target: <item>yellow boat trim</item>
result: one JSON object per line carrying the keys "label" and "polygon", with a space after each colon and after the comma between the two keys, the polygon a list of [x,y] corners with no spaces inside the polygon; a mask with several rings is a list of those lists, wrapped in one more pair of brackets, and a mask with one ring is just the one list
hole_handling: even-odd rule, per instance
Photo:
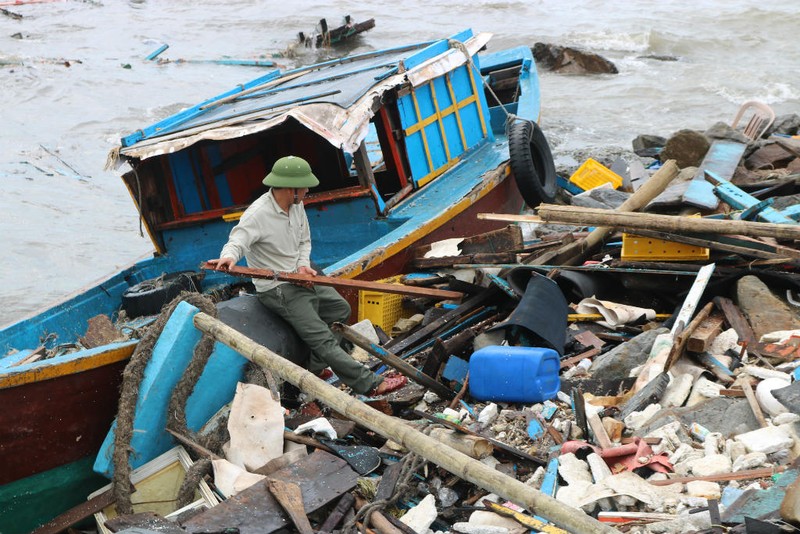
{"label": "yellow boat trim", "polygon": [[[477,100],[476,105],[479,116],[482,129],[483,138],[487,138],[487,132],[485,120],[482,107],[479,100],[478,102]],[[469,75],[473,94],[477,99],[478,89],[476,85],[474,73],[471,67],[472,63],[470,62],[467,68]]]}
{"label": "yellow boat trim", "polygon": [[508,163],[504,163],[502,168],[494,171],[486,178],[467,196],[424,225],[400,239],[396,242],[378,251],[374,254],[354,262],[351,269],[339,271],[332,275],[347,278],[353,278],[386,260],[405,249],[416,241],[429,234],[474,204],[489,193],[509,175]]}
{"label": "yellow boat trim", "polygon": [[[455,115],[459,132],[460,137],[462,144],[462,146],[465,150],[467,145],[460,112],[461,107],[456,107]],[[456,98],[450,77],[450,72],[445,74],[446,85],[448,89],[452,102],[456,102]]]}
{"label": "yellow boat trim", "polygon": [[[446,115],[440,109],[433,80],[430,82],[433,104],[434,102],[435,114],[439,128],[440,134],[442,137],[446,157],[448,162],[452,160],[443,121],[444,117],[453,113],[454,113],[457,108],[457,104],[455,102],[445,110]],[[446,79],[444,83],[448,83]]]}
{"label": "yellow boat trim", "polygon": [[10,373],[0,376],[0,389],[4,389],[67,376],[117,363],[129,359],[135,348],[137,343],[131,344],[113,348],[108,351],[51,365],[46,365],[17,373]]}
{"label": "yellow boat trim", "polygon": [[[424,127],[420,127],[419,131],[422,137],[422,144],[425,152],[427,164],[429,169],[434,169],[433,164],[429,149],[426,133]],[[420,112],[418,100],[416,95],[416,91],[412,90],[411,94],[416,116],[418,120],[418,126],[422,121],[421,112]],[[430,117],[435,121],[435,116]]]}
{"label": "yellow boat trim", "polygon": [[238,221],[241,217],[245,211],[241,210],[243,211],[239,211],[223,215],[222,217],[223,221],[228,222]]}

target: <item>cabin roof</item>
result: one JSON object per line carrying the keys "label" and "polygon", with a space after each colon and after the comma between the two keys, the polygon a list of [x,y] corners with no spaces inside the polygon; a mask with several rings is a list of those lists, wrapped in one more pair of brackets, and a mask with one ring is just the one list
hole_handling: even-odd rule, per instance
{"label": "cabin roof", "polygon": [[[382,94],[404,84],[415,86],[452,68],[454,63],[467,61],[462,51],[443,40],[422,43],[334,60],[285,72],[274,71],[124,137],[111,155],[112,161],[123,158],[144,159],[181,150],[202,140],[220,140],[240,137],[269,129],[292,117],[340,149],[353,153],[366,135],[368,125]],[[450,38],[464,43],[470,54],[475,54],[490,38],[489,34],[474,35],[468,30]]]}

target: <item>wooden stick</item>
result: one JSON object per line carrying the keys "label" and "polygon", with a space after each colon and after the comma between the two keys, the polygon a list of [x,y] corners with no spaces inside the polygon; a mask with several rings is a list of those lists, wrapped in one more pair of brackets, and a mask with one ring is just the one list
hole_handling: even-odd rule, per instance
{"label": "wooden stick", "polygon": [[331,533],[343,519],[346,512],[352,508],[355,498],[352,493],[348,492],[343,495],[338,502],[335,508],[321,526],[317,534]]}
{"label": "wooden stick", "polygon": [[442,399],[453,399],[456,395],[454,392],[436,380],[424,374],[420,371],[400,358],[380,346],[375,344],[352,328],[341,323],[334,323],[331,328],[334,332],[339,333],[345,338],[366,351],[397,370],[401,373],[409,378],[430,389]]}
{"label": "wooden stick", "polygon": [[[537,207],[537,214],[543,222],[565,223],[620,228],[634,233],[638,229],[662,231],[673,233],[698,233],[732,235],[742,235],[756,237],[772,237],[777,239],[790,240],[800,239],[800,225],[745,221],[741,220],[726,220],[643,213],[624,213],[605,209],[541,204]],[[510,220],[499,214],[491,214],[490,220]],[[531,220],[530,216],[517,215],[515,221]]]}
{"label": "wooden stick", "polygon": [[469,382],[469,372],[467,372],[462,386],[458,392],[451,402],[448,407],[451,409],[455,409],[455,408],[463,398],[467,390]]}
{"label": "wooden stick", "polygon": [[221,458],[212,451],[204,447],[187,437],[169,428],[164,429],[179,441],[179,442],[195,451],[199,455],[211,460],[216,460]]}
{"label": "wooden stick", "polygon": [[705,476],[689,477],[677,477],[665,480],[649,481],[650,484],[657,486],[662,486],[679,483],[685,483],[698,480],[719,482],[721,481],[742,480],[771,477],[772,475],[786,471],[791,466],[787,465],[740,471],[736,472]]}
{"label": "wooden stick", "polygon": [[387,439],[391,439],[413,452],[464,480],[496,494],[530,510],[569,531],[614,534],[615,530],[591,517],[580,510],[558,501],[495,469],[441,444],[401,420],[385,415],[344,392],[331,386],[308,371],[255,342],[218,320],[200,311],[193,319],[195,327],[227,345],[258,365],[268,368],[280,377],[354,421]]}
{"label": "wooden stick", "polygon": [[255,278],[272,279],[290,282],[310,283],[318,285],[351,289],[370,290],[379,292],[437,299],[448,299],[459,300],[463,297],[463,293],[454,291],[434,289],[408,285],[356,280],[323,276],[316,276],[293,273],[282,273],[264,269],[259,269],[235,266],[226,270],[217,268],[206,263],[200,265],[201,269],[225,272],[232,275]]}
{"label": "wooden stick", "polygon": [[745,375],[739,382],[752,411],[756,419],[761,427],[764,428],[768,426],[767,422],[750,383]]}
{"label": "wooden stick", "polygon": [[267,485],[270,492],[288,515],[300,534],[314,534],[312,527],[304,509],[302,494],[300,488],[297,484],[275,479],[267,479]]}

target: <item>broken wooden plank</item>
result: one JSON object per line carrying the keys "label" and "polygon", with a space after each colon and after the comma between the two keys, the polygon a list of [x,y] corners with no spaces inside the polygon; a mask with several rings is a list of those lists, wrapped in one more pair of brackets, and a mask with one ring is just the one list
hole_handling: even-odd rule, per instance
{"label": "broken wooden plank", "polygon": [[714,303],[723,313],[728,324],[732,328],[736,331],[740,341],[745,342],[749,346],[757,342],[755,335],[748,321],[733,301],[725,297],[718,296],[713,299]]}
{"label": "broken wooden plank", "polygon": [[315,534],[304,511],[302,501],[302,494],[298,485],[293,483],[272,478],[267,480],[267,485],[270,492],[289,516],[297,530],[302,534]]}
{"label": "broken wooden plank", "polygon": [[[218,531],[233,527],[238,528],[241,534],[266,534],[291,525],[285,513],[268,489],[266,483],[257,483],[217,505],[185,521],[182,526],[190,533]],[[300,487],[305,515],[309,514],[321,508],[355,487],[358,476],[344,460],[322,451],[316,451],[301,460],[272,474],[273,479],[295,483]]]}
{"label": "broken wooden plank", "polygon": [[31,534],[57,534],[62,532],[72,525],[99,512],[115,503],[116,499],[113,490],[110,489],[68,510],[32,531]]}
{"label": "broken wooden plank", "polygon": [[[793,240],[800,239],[800,224],[782,224],[736,220],[726,220],[670,215],[628,212],[624,213],[605,209],[547,204],[540,204],[537,208],[537,216],[523,215],[513,216],[514,220],[532,222],[565,223],[627,229],[628,228],[662,231],[673,233],[700,233],[728,235],[742,235],[754,237],[770,237],[781,240]],[[490,220],[508,220],[512,215],[491,214]]]}
{"label": "broken wooden plank", "polygon": [[725,179],[730,179],[737,168],[747,146],[746,144],[730,140],[714,140],[704,157],[693,178],[690,182],[682,198],[683,203],[709,210],[716,209],[719,204],[719,199],[715,196],[712,185],[705,180],[705,172],[709,171]]}
{"label": "broken wooden plank", "polygon": [[233,275],[254,278],[271,279],[289,282],[308,283],[339,288],[376,291],[387,293],[446,300],[460,300],[464,295],[459,292],[404,285],[323,276],[319,275],[315,276],[295,273],[284,273],[276,272],[266,269],[259,269],[235,266],[229,269],[219,269],[204,262],[201,266],[202,269],[224,272]]}
{"label": "broken wooden plank", "polygon": [[480,263],[491,264],[496,264],[515,263],[517,259],[516,253],[510,252],[502,252],[498,253],[477,253],[465,255],[425,258],[416,258],[411,261],[411,266],[416,269],[425,269],[446,268],[454,265]]}
{"label": "broken wooden plank", "polygon": [[456,321],[460,318],[494,299],[500,291],[495,286],[491,286],[481,293],[468,299],[455,309],[446,312],[443,316],[427,325],[414,332],[410,335],[398,341],[391,340],[385,346],[392,349],[395,354],[402,354],[404,350],[411,347],[419,342],[427,339],[435,332],[444,326]]}
{"label": "broken wooden plank", "polygon": [[699,324],[697,328],[688,338],[686,349],[690,352],[701,353],[707,351],[716,337],[721,333],[724,322],[724,315],[720,312],[714,312]]}
{"label": "broken wooden plank", "polygon": [[748,403],[757,421],[762,428],[769,426],[758,402],[749,380],[745,377],[738,381],[744,393]]}
{"label": "broken wooden plank", "polygon": [[735,472],[704,476],[696,476],[676,477],[663,480],[649,481],[650,484],[657,486],[662,486],[680,483],[686,483],[699,480],[706,481],[718,482],[736,480],[745,480],[761,478],[768,478],[775,474],[783,472],[789,469],[789,465],[770,467],[739,471]]}
{"label": "broken wooden plank", "polygon": [[318,534],[331,534],[341,522],[347,512],[351,510],[355,501],[355,498],[351,492],[343,494],[334,509],[320,527]]}

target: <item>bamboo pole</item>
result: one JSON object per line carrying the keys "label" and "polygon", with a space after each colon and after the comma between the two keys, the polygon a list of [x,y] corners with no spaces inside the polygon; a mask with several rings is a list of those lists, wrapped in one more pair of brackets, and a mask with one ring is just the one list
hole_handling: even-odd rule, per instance
{"label": "bamboo pole", "polygon": [[800,224],[782,224],[736,220],[725,220],[656,214],[636,213],[622,213],[604,209],[542,204],[536,209],[541,221],[550,222],[593,225],[623,229],[634,234],[639,229],[661,231],[672,233],[695,233],[737,235],[756,237],[772,237],[778,239],[791,240],[800,239]]}
{"label": "bamboo pole", "polygon": [[218,320],[202,312],[194,316],[194,326],[235,350],[258,365],[268,369],[304,392],[318,399],[346,417],[386,438],[390,439],[457,476],[486,490],[494,493],[572,532],[613,533],[618,531],[586,515],[583,511],[560,502],[486,465],[440,443],[399,420],[376,410],[321,380],[312,373],[294,364],[255,342]]}

